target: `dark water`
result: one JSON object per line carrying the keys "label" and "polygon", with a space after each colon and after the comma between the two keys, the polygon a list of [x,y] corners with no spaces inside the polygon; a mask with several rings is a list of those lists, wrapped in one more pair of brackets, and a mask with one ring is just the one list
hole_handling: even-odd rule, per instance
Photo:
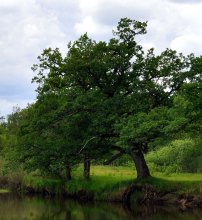
{"label": "dark water", "polygon": [[135,207],[131,212],[124,208],[120,205],[116,204],[96,203],[82,204],[71,200],[47,199],[36,197],[18,197],[11,195],[0,194],[0,220],[54,220],[58,220],[62,219],[67,220],[124,220],[128,219],[143,220],[202,220],[202,210],[197,209],[191,210],[181,210],[177,208],[171,207]]}

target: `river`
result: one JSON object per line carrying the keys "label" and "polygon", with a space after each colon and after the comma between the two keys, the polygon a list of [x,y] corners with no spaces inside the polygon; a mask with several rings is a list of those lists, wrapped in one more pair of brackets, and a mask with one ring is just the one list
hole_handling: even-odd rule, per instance
{"label": "river", "polygon": [[70,200],[36,197],[29,197],[25,196],[21,197],[10,194],[0,194],[0,220],[67,220],[133,220],[131,219],[140,220],[202,220],[202,210],[196,209],[185,210],[174,207],[152,206],[154,207],[135,207],[130,211],[123,207],[119,204],[103,203],[81,203],[74,201]]}

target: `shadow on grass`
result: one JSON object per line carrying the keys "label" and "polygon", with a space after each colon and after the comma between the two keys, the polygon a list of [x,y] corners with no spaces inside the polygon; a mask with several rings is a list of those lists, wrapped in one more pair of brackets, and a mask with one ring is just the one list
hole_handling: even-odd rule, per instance
{"label": "shadow on grass", "polygon": [[150,177],[144,180],[135,180],[135,183],[144,184],[149,184],[153,186],[156,190],[161,191],[165,191],[183,193],[197,193],[202,194],[202,180],[179,180],[179,178],[175,179],[177,180],[171,179],[171,180],[163,178],[157,177]]}

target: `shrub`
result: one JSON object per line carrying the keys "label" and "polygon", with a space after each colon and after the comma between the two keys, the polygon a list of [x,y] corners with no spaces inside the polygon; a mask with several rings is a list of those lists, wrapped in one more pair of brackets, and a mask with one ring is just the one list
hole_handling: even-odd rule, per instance
{"label": "shrub", "polygon": [[151,152],[146,156],[146,158],[148,162],[154,170],[164,172],[201,172],[202,170],[202,165],[201,161],[202,157],[202,147],[200,146],[200,142],[195,140],[190,139],[186,139],[184,140],[177,140],[173,141],[169,144],[168,145]]}

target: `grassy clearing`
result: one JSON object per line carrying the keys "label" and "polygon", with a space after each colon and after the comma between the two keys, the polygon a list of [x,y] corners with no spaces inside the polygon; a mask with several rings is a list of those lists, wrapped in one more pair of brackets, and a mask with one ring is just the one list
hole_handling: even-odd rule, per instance
{"label": "grassy clearing", "polygon": [[136,181],[136,173],[133,167],[125,167],[121,166],[117,167],[111,166],[92,166],[91,172],[91,176],[90,180],[85,180],[82,175],[83,170],[82,166],[78,166],[73,172],[73,179],[65,183],[59,180],[46,179],[39,177],[34,177],[28,176],[23,179],[23,185],[33,187],[36,191],[41,192],[45,189],[53,193],[58,194],[62,191],[61,188],[62,186],[65,191],[72,193],[79,192],[77,191],[82,190],[94,193],[95,197],[100,200],[106,200],[110,197],[115,197],[121,194],[125,190],[127,186],[133,183],[152,184],[158,191],[174,191],[180,194],[184,193],[189,194],[202,194],[202,174],[192,174],[188,173],[178,174],[171,174],[167,175],[163,173],[152,173],[152,177],[146,180],[142,181]]}
{"label": "grassy clearing", "polygon": [[[89,181],[82,179],[82,167],[78,167],[75,171],[75,179],[71,180],[66,184],[67,190],[73,192],[78,190],[83,189],[87,191],[91,191],[96,192],[97,195],[100,195],[100,193],[108,192],[119,191],[126,187],[130,184],[134,182],[139,182],[135,179],[136,177],[136,173],[133,167],[128,167],[98,166],[93,166],[91,172],[91,178]],[[175,174],[169,174],[169,175],[162,173],[152,173],[152,177],[146,180],[140,182],[140,183],[153,185],[157,190],[162,191],[175,191],[179,193],[193,193],[202,194],[202,174],[181,173]]]}

